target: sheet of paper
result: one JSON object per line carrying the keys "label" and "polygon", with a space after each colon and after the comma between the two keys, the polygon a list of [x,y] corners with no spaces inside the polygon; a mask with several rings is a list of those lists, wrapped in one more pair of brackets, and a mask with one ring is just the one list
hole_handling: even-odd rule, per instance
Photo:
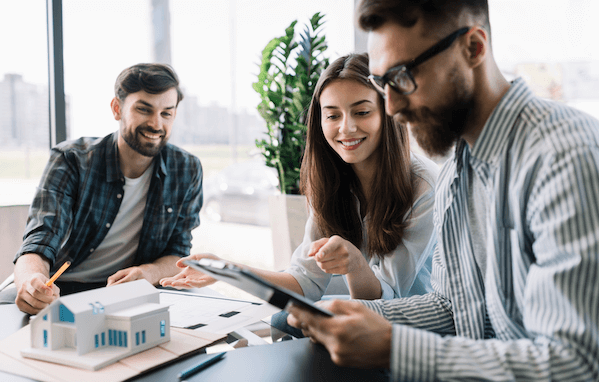
{"label": "sheet of paper", "polygon": [[225,337],[226,336],[207,332],[198,334],[191,330],[172,328],[171,333],[171,341],[126,358],[96,371],[85,370],[22,357],[19,350],[29,346],[30,342],[30,326],[25,326],[14,334],[0,341],[0,370],[6,372],[30,378],[44,382],[120,382],[135,376],[144,371],[193,351],[209,345]]}
{"label": "sheet of paper", "polygon": [[241,327],[247,326],[281,310],[266,303],[260,303],[248,301],[174,291],[168,291],[160,290],[160,303],[169,305],[170,323],[171,327],[186,328],[191,328],[214,333],[227,334]]}

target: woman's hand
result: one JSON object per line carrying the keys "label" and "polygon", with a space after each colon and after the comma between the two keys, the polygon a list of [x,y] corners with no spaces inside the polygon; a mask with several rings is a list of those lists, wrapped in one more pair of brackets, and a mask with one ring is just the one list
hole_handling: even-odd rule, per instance
{"label": "woman's hand", "polygon": [[338,236],[334,235],[329,238],[323,238],[312,243],[308,255],[314,258],[318,266],[325,272],[331,274],[338,274],[343,275],[352,273],[358,271],[362,271],[369,266],[366,260],[358,248],[348,241]]}
{"label": "woman's hand", "polygon": [[182,271],[174,276],[161,279],[160,282],[161,286],[166,287],[173,287],[178,289],[199,288],[214,284],[217,280],[195,269],[185,265],[182,261],[189,260],[199,260],[203,258],[208,258],[217,260],[221,260],[218,256],[211,254],[196,254],[177,260],[176,266],[183,269]]}
{"label": "woman's hand", "polygon": [[333,274],[346,275],[347,285],[352,299],[376,299],[381,298],[382,294],[381,282],[377,279],[368,262],[359,249],[350,242],[336,235],[329,238],[323,238],[312,243],[308,255],[314,258],[318,266],[326,273]]}

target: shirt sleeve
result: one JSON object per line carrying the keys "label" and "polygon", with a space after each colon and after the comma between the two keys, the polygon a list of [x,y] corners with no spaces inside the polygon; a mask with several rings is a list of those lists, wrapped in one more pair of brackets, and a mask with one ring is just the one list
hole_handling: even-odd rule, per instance
{"label": "shirt sleeve", "polygon": [[382,290],[382,299],[389,299],[427,293],[432,291],[430,284],[431,260],[437,237],[434,232],[433,216],[434,208],[434,195],[436,182],[439,172],[439,167],[433,161],[412,152],[411,157],[412,169],[415,179],[415,200],[411,209],[406,216],[407,224],[402,240],[393,253],[381,259],[374,257],[370,259],[371,270],[380,281]]}
{"label": "shirt sleeve", "polygon": [[67,159],[66,155],[61,150],[53,148],[49,160],[45,168],[30,208],[28,220],[24,235],[24,240],[14,259],[14,263],[22,255],[28,253],[37,253],[50,261],[50,267],[54,265],[59,248],[67,234],[73,218],[73,206],[78,194],[78,164]]}
{"label": "shirt sleeve", "polygon": [[293,276],[301,286],[304,296],[315,301],[320,299],[324,293],[329,283],[332,276],[324,272],[319,268],[314,259],[307,256],[312,242],[324,237],[319,233],[314,221],[312,210],[310,208],[310,213],[306,223],[304,237],[302,242],[293,253],[289,267],[285,271]]}
{"label": "shirt sleeve", "polygon": [[[526,206],[526,221],[533,239],[531,248],[535,258],[524,279],[521,292],[525,299],[522,310],[525,332],[519,335],[514,334],[508,337],[479,340],[455,336],[442,336],[422,329],[401,324],[404,319],[400,316],[393,328],[390,363],[393,381],[414,380],[424,381],[445,380],[482,380],[497,381],[514,380],[545,381],[549,380],[586,381],[599,380],[599,309],[599,234],[599,197],[596,190],[599,185],[599,149],[580,148],[553,157],[539,169]],[[391,318],[403,315],[406,301],[399,299],[396,304],[377,304],[378,311]],[[439,319],[425,310],[418,321],[422,323],[427,317],[435,322]],[[500,317],[494,317],[494,323],[509,323]],[[397,309],[402,310],[401,314],[393,314]]]}
{"label": "shirt sleeve", "polygon": [[426,294],[388,300],[357,300],[393,323],[405,325],[445,335],[456,335],[451,302],[447,297],[446,284],[445,279],[447,275],[441,254],[439,246],[436,246],[432,262],[433,263],[432,284],[434,291]]}
{"label": "shirt sleeve", "polygon": [[189,171],[190,175],[189,184],[185,197],[180,209],[176,225],[172,233],[167,248],[162,252],[162,256],[167,256],[172,255],[182,257],[189,256],[191,250],[192,230],[200,225],[200,212],[203,202],[203,171],[200,161],[196,156],[189,159],[191,163]]}
{"label": "shirt sleeve", "polygon": [[434,188],[429,184],[422,181],[419,188],[419,196],[416,200],[411,210],[408,225],[404,232],[402,240],[393,253],[381,259],[374,257],[370,260],[373,273],[380,281],[383,292],[381,298],[386,299],[405,297],[415,294],[422,294],[432,291],[430,284],[430,261],[436,241],[433,226],[434,194]]}

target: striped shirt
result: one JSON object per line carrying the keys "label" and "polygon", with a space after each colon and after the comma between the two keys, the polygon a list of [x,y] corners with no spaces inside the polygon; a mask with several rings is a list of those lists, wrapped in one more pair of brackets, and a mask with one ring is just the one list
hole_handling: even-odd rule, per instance
{"label": "striped shirt", "polygon": [[[426,295],[386,301],[380,300],[364,303],[394,323],[391,347],[391,372],[393,380],[431,381],[435,380],[546,381],[599,381],[599,121],[569,107],[535,97],[522,79],[517,79],[488,119],[472,151],[464,141],[458,142],[454,156],[443,166],[436,191],[434,221],[439,239],[433,259],[432,285],[435,292]],[[487,235],[487,263],[485,276],[480,273],[472,249],[467,207],[468,167],[479,175],[488,192]]]}
{"label": "striped shirt", "polygon": [[[24,241],[14,260],[26,253],[36,253],[48,259],[51,265],[61,265],[67,259],[71,260],[74,268],[88,257],[100,245],[114,222],[123,199],[125,180],[118,161],[117,132],[102,138],[84,138],[62,143],[53,148],[30,209],[28,222],[24,235]],[[133,261],[134,265],[150,263],[163,256],[172,255],[183,257],[189,255],[191,246],[191,231],[199,225],[199,214],[202,203],[202,168],[198,158],[168,143],[156,157],[143,218],[143,223],[139,238],[139,244]]]}

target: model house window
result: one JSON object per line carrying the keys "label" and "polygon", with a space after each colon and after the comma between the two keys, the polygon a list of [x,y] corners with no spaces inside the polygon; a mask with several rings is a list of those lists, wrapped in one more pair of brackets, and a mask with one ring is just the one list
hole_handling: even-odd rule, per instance
{"label": "model house window", "polygon": [[123,346],[123,333],[122,331],[118,331],[118,346],[121,347]]}
{"label": "model house window", "polygon": [[105,341],[105,332],[102,332],[101,335],[101,342],[102,346],[105,346],[106,342]]}
{"label": "model house window", "polygon": [[99,337],[97,333],[95,336],[95,347],[98,348],[99,346]]}
{"label": "model house window", "polygon": [[47,321],[47,314],[43,316],[43,320]]}
{"label": "model house window", "polygon": [[160,329],[161,337],[164,337],[165,335],[165,320],[161,320],[160,323]]}
{"label": "model house window", "polygon": [[43,335],[44,347],[47,347],[48,345],[48,335],[47,330],[43,330]]}
{"label": "model house window", "polygon": [[59,320],[63,322],[69,322],[74,323],[75,319],[73,314],[67,307],[62,304],[61,304],[59,308]]}
{"label": "model house window", "polygon": [[142,332],[142,343],[145,343],[146,341],[146,333],[144,329]]}
{"label": "model house window", "polygon": [[139,346],[140,342],[140,333],[138,332],[136,332],[136,346]]}

